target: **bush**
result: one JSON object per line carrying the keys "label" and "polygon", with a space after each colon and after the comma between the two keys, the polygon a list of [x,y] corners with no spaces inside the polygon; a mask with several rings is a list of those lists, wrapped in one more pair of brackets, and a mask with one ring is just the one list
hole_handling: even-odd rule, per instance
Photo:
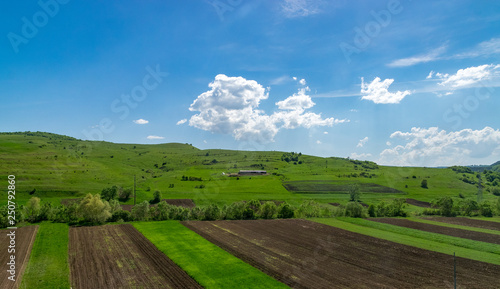
{"label": "bush", "polygon": [[494,187],[490,189],[491,193],[496,196],[500,196],[500,188],[496,187]]}
{"label": "bush", "polygon": [[192,220],[202,220],[203,216],[203,210],[199,207],[195,207],[193,208],[192,208],[189,215],[189,219]]}
{"label": "bush", "polygon": [[127,222],[132,220],[131,215],[131,213],[125,210],[118,210],[120,211],[115,211],[112,215],[110,219],[107,220],[110,222],[118,222],[120,221]]}
{"label": "bush", "polygon": [[149,205],[148,201],[143,201],[143,202],[134,206],[131,213],[133,220],[140,221],[144,221],[149,219]]}
{"label": "bush", "polygon": [[399,199],[395,199],[387,206],[387,210],[385,216],[392,217],[405,217],[409,214],[405,211],[406,204],[406,200],[401,198],[397,198]]}
{"label": "bush", "polygon": [[31,223],[37,222],[40,212],[41,208],[40,203],[40,199],[37,197],[32,197],[28,202],[24,208],[24,213],[27,221]]}
{"label": "bush", "polygon": [[125,202],[129,200],[132,195],[132,189],[128,188],[126,189],[120,190],[119,195],[118,197],[120,201]]}
{"label": "bush", "polygon": [[148,202],[151,204],[156,204],[160,202],[161,200],[161,192],[157,190],[156,190],[153,195],[153,199]]}
{"label": "bush", "polygon": [[301,218],[303,217],[307,218],[318,217],[320,216],[321,208],[320,204],[312,200],[306,200],[308,201],[303,201],[300,205],[295,211],[296,218],[297,217]]}
{"label": "bush", "polygon": [[359,218],[363,217],[363,206],[357,202],[350,202],[346,205],[345,212],[345,216],[348,217],[352,217]]}
{"label": "bush", "polygon": [[211,221],[212,220],[216,220],[220,218],[220,216],[221,212],[219,207],[215,204],[210,204],[209,206],[205,207],[203,214],[203,220],[207,220]]}
{"label": "bush", "polygon": [[280,218],[284,219],[289,218],[293,218],[294,216],[294,211],[290,204],[283,202],[285,203],[280,204],[280,205],[278,209],[278,213],[277,217]]}
{"label": "bush", "polygon": [[479,212],[482,216],[487,217],[493,217],[493,209],[490,203],[486,202],[481,202],[483,203],[479,204]]}
{"label": "bush", "polygon": [[108,203],[102,201],[99,194],[93,195],[89,193],[80,203],[78,207],[78,213],[83,219],[83,221],[92,224],[101,224],[111,217],[110,208]]}
{"label": "bush", "polygon": [[264,219],[274,219],[277,213],[277,208],[275,203],[270,201],[268,201],[261,206],[259,216]]}
{"label": "bush", "polygon": [[435,201],[433,207],[438,208],[439,210],[439,214],[443,216],[452,217],[456,216],[457,214],[457,209],[454,205],[454,200],[450,197],[444,197]]}
{"label": "bush", "polygon": [[474,216],[478,214],[479,206],[477,202],[473,200],[467,199],[469,200],[463,200],[460,205],[460,210],[463,215],[468,216]]}
{"label": "bush", "polygon": [[246,204],[243,202],[235,202],[228,206],[227,208],[226,215],[226,219],[235,220],[240,220],[245,218],[244,212],[246,208]]}
{"label": "bush", "polygon": [[427,189],[428,189],[428,184],[426,179],[424,179],[423,181],[422,179],[421,186],[422,188]]}
{"label": "bush", "polygon": [[111,186],[113,187],[103,189],[101,192],[101,198],[104,200],[109,201],[116,198],[118,196],[118,192],[119,190],[117,186]]}
{"label": "bush", "polygon": [[372,204],[370,204],[368,208],[368,213],[369,217],[376,217],[375,206]]}

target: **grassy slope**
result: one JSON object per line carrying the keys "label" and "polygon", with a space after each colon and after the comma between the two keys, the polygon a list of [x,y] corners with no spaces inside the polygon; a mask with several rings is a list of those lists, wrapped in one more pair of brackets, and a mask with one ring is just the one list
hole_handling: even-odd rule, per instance
{"label": "grassy slope", "polygon": [[451,255],[455,252],[457,256],[500,265],[500,246],[498,245],[452,237],[431,233],[385,224],[378,223],[366,220],[360,219],[338,218],[340,219],[312,219],[313,221],[336,227],[350,231],[394,242],[429,250]]}
{"label": "grassy slope", "polygon": [[211,243],[176,221],[165,221],[161,222],[148,222],[134,223],[133,225],[163,252],[205,288],[288,288],[287,286],[279,282],[253,267]]}
{"label": "grassy slope", "polygon": [[70,288],[69,276],[68,253],[68,225],[64,224],[46,223],[41,223],[33,246],[28,265],[24,274],[20,288],[33,288],[43,289]]}
{"label": "grassy slope", "polygon": [[[118,144],[103,142],[82,141],[59,135],[43,133],[33,135],[25,134],[0,134],[0,179],[10,174],[16,175],[17,183],[18,201],[23,204],[32,196],[27,193],[36,188],[36,195],[44,201],[59,203],[60,199],[81,197],[88,193],[98,193],[104,188],[115,184],[130,189],[133,185],[133,176],[137,175],[137,201],[150,200],[155,190],[160,190],[165,198],[192,198],[198,204],[207,204],[213,202],[225,204],[241,200],[257,199],[268,200],[285,200],[292,203],[298,203],[304,199],[314,199],[323,203],[334,202],[345,203],[348,199],[348,194],[297,194],[289,192],[282,186],[282,180],[290,181],[299,180],[316,180],[338,182],[359,182],[374,183],[394,188],[406,192],[406,195],[394,194],[379,194],[363,193],[362,200],[368,204],[399,197],[405,197],[428,201],[443,195],[456,196],[460,193],[475,199],[476,187],[459,180],[460,175],[449,169],[386,167],[366,171],[377,176],[370,178],[353,178],[348,176],[354,173],[359,174],[367,170],[355,166],[349,160],[338,158],[323,158],[304,155],[299,158],[305,163],[298,165],[281,161],[282,152],[274,152],[215,150],[200,150],[188,144],[170,144],[148,145]],[[236,172],[240,169],[262,169],[279,174],[266,176],[231,178],[222,175],[222,172]],[[202,177],[204,181],[180,181],[182,175]],[[429,189],[420,188],[420,183],[425,177],[428,181]],[[484,199],[494,199],[494,196],[485,192]],[[203,190],[194,187],[202,184],[206,186]],[[6,198],[0,198],[0,205],[5,203]],[[412,206],[412,210],[422,210]],[[209,163],[215,159],[218,163]]]}

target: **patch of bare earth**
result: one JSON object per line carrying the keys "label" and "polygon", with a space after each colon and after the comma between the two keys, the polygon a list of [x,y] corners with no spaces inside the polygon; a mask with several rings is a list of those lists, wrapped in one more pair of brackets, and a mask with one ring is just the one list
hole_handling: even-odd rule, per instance
{"label": "patch of bare earth", "polygon": [[[183,222],[184,225],[220,247],[278,280],[294,288],[453,288],[453,256],[404,245],[305,220],[290,219],[286,220],[222,221],[191,221]],[[461,288],[498,288],[498,274],[500,266],[468,259],[457,257],[457,277]]]}
{"label": "patch of bare earth", "polygon": [[72,288],[77,289],[105,288],[109,289],[118,288],[203,288],[163,253],[156,248],[153,244],[130,224],[89,227],[71,227],[69,231],[69,258]]}

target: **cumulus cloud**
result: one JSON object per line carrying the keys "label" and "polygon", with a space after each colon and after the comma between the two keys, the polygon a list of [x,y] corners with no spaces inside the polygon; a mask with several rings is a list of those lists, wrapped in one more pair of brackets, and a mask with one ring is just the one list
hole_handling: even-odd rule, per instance
{"label": "cumulus cloud", "polygon": [[447,132],[436,127],[424,128],[413,127],[410,132],[405,132],[397,131],[391,134],[390,138],[397,142],[403,142],[381,152],[379,162],[382,164],[408,166],[438,166],[465,165],[477,163],[487,159],[492,156],[497,156],[500,152],[500,130],[487,127],[480,130],[465,129],[458,131]]}
{"label": "cumulus cloud", "polygon": [[304,79],[302,79],[298,82],[302,85],[306,85],[306,80]]}
{"label": "cumulus cloud", "polygon": [[187,122],[189,120],[185,119],[181,119],[183,120],[179,120],[176,124],[177,125],[181,125]]}
{"label": "cumulus cloud", "polygon": [[318,141],[317,139],[316,144],[322,144],[322,143],[319,139]]}
{"label": "cumulus cloud", "polygon": [[363,147],[364,145],[369,139],[370,138],[366,137],[362,139],[358,142],[357,147]]}
{"label": "cumulus cloud", "polygon": [[322,1],[318,0],[283,0],[281,5],[282,11],[286,17],[290,18],[303,17],[315,14],[322,12],[320,8]]}
{"label": "cumulus cloud", "polygon": [[134,123],[139,124],[146,124],[150,122],[147,120],[141,119],[137,119],[139,120],[133,120]]}
{"label": "cumulus cloud", "polygon": [[213,82],[209,84],[210,90],[203,93],[191,104],[190,110],[199,113],[192,116],[189,121],[189,125],[204,130],[221,134],[231,134],[237,140],[255,141],[261,143],[271,142],[280,129],[292,129],[300,127],[310,128],[316,126],[329,126],[349,121],[330,118],[323,118],[318,114],[305,111],[315,105],[310,96],[306,94],[309,88],[301,88],[298,92],[287,98],[275,103],[279,110],[270,115],[259,109],[260,102],[268,98],[268,91],[255,81],[246,79],[242,77],[229,77],[219,73]]}
{"label": "cumulus cloud", "polygon": [[147,139],[152,140],[160,140],[165,138],[165,137],[153,135],[149,135],[151,136],[147,136]]}
{"label": "cumulus cloud", "polygon": [[492,64],[488,65],[483,65],[463,69],[459,69],[456,74],[452,75],[446,74],[436,73],[436,77],[443,81],[438,84],[453,89],[467,87],[475,84],[482,81],[490,79],[494,76],[498,75],[498,70],[500,67],[500,65],[494,65]]}
{"label": "cumulus cloud", "polygon": [[368,84],[364,82],[364,78],[362,78],[361,89],[362,99],[370,100],[378,104],[383,104],[398,103],[406,96],[412,93],[408,90],[404,91],[390,92],[388,90],[389,86],[394,82],[394,79],[386,79],[383,81],[377,76],[372,82]]}

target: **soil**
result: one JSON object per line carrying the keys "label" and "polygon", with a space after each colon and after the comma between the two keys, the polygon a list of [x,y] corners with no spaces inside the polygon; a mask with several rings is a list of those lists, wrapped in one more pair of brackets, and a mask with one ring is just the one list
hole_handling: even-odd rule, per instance
{"label": "soil", "polygon": [[425,219],[442,222],[453,224],[468,226],[487,229],[494,230],[500,230],[500,222],[489,221],[472,219],[464,217],[429,217],[427,218],[423,218]]}
{"label": "soil", "polygon": [[406,219],[392,218],[371,218],[367,220],[383,223],[390,224],[413,229],[429,232],[442,234],[450,236],[491,243],[500,244],[500,235],[491,234],[460,229],[447,227],[436,225],[423,223],[412,221]]}
{"label": "soil", "polygon": [[[17,288],[21,285],[22,276],[27,265],[38,228],[38,226],[26,226],[28,227],[23,227],[13,230],[6,229],[0,231],[0,243],[2,247],[0,251],[0,264],[2,264],[2,270],[0,270],[0,288],[5,289]],[[8,277],[12,275],[6,271],[10,269],[8,264],[11,255],[15,255],[15,281],[8,280]],[[7,236],[11,231],[15,231],[15,253],[12,254],[8,252],[10,244],[10,236]]]}
{"label": "soil", "polygon": [[[309,221],[297,219],[281,220],[221,221],[187,221],[182,223],[210,241],[260,270],[293,288],[453,288],[453,256],[404,245],[372,237]],[[468,259],[457,257],[457,277],[460,288],[497,288],[500,266]]]}
{"label": "soil", "polygon": [[415,200],[416,199],[407,198],[406,201],[408,204],[420,207],[427,208],[431,208],[431,203],[423,201]]}
{"label": "soil", "polygon": [[194,208],[195,206],[195,204],[192,199],[162,199],[162,201],[166,201],[167,203],[171,205],[183,207],[190,208]]}
{"label": "soil", "polygon": [[72,288],[80,289],[105,288],[109,289],[118,288],[203,288],[164,254],[160,251],[145,237],[130,224],[122,224],[120,225],[112,225],[89,227],[71,227],[69,233],[69,258]]}

